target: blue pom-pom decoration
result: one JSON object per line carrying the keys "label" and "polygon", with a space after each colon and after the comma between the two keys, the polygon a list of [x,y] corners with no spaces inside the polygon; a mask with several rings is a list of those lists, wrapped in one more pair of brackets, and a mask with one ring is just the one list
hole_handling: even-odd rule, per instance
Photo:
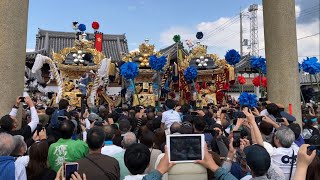
{"label": "blue pom-pom decoration", "polygon": [[232,49],[228,51],[225,56],[226,61],[231,65],[234,65],[240,62],[241,57],[240,55],[236,50]]}
{"label": "blue pom-pom decoration", "polygon": [[156,55],[152,55],[151,57],[150,55],[149,62],[149,66],[152,67],[150,68],[155,70],[158,71],[162,70],[165,65],[167,62],[167,60],[165,56],[162,56],[158,58]]}
{"label": "blue pom-pom decoration", "polygon": [[264,73],[262,74],[266,74],[266,59],[261,57],[252,57],[250,60],[250,64],[252,68],[260,70]]}
{"label": "blue pom-pom decoration", "polygon": [[262,66],[261,70],[263,74],[266,74],[266,64],[263,66]]}
{"label": "blue pom-pom decoration", "polygon": [[137,75],[138,77],[139,71],[137,64],[133,62],[126,62],[128,63],[124,63],[120,68],[120,75],[124,77],[126,79],[134,79]]}
{"label": "blue pom-pom decoration", "polygon": [[78,27],[79,31],[83,32],[86,31],[86,25],[84,24],[79,24]]}
{"label": "blue pom-pom decoration", "polygon": [[184,76],[186,80],[186,81],[191,82],[197,78],[198,73],[196,68],[191,66],[188,67],[188,68],[184,70]]}
{"label": "blue pom-pom decoration", "polygon": [[307,59],[304,59],[301,65],[304,72],[306,72],[310,74],[316,74],[320,72],[320,63],[319,63],[317,58],[315,57],[310,57],[312,58],[307,57]]}
{"label": "blue pom-pom decoration", "polygon": [[239,104],[242,106],[249,106],[247,107],[251,108],[257,107],[257,96],[254,94],[250,94],[246,92],[242,92],[244,93],[241,93],[238,99],[239,100]]}

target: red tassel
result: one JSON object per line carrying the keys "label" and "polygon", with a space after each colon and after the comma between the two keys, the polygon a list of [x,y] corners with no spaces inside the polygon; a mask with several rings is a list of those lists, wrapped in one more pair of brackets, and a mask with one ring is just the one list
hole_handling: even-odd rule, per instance
{"label": "red tassel", "polygon": [[221,92],[217,92],[216,95],[217,102],[221,104],[223,102],[224,94],[224,93],[220,91]]}
{"label": "red tassel", "polygon": [[190,92],[186,92],[185,97],[187,101],[190,101],[191,100],[191,96]]}
{"label": "red tassel", "polygon": [[196,89],[198,92],[199,94],[200,92],[200,87],[199,83],[196,83]]}
{"label": "red tassel", "polygon": [[223,88],[224,90],[229,91],[230,89],[230,88],[229,84],[225,83],[224,82]]}
{"label": "red tassel", "polygon": [[206,89],[207,87],[207,82],[203,82],[202,85],[202,89]]}

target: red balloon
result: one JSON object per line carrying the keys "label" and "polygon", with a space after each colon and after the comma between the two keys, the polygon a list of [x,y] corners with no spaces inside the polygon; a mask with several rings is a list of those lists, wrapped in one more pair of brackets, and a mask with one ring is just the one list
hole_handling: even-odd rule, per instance
{"label": "red balloon", "polygon": [[263,77],[262,80],[262,86],[266,88],[267,86],[267,77]]}
{"label": "red balloon", "polygon": [[256,87],[260,86],[260,78],[261,80],[260,76],[255,77],[252,81],[253,85]]}
{"label": "red balloon", "polygon": [[238,80],[239,84],[241,84],[242,85],[246,83],[246,80],[244,76],[238,76]]}
{"label": "red balloon", "polygon": [[99,23],[95,21],[92,23],[92,27],[94,30],[98,30],[99,28]]}

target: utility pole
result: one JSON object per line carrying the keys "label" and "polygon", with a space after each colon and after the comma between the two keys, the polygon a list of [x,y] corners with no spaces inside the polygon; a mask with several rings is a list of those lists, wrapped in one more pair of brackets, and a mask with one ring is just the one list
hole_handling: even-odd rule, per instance
{"label": "utility pole", "polygon": [[[258,30],[258,20],[257,15],[258,5],[256,4],[251,4],[248,10],[250,14],[250,36],[251,44],[250,42],[251,50],[251,56],[259,56],[259,47]],[[255,90],[255,94],[259,97],[261,96],[260,93],[260,87],[255,87],[254,92]],[[259,75],[260,77],[260,74],[256,74]],[[260,83],[261,85],[261,82]]]}
{"label": "utility pole", "polygon": [[256,4],[251,4],[248,10],[250,13],[250,30],[251,48],[251,55],[254,56],[259,56],[259,47],[258,30],[258,20],[257,15],[258,5]]}
{"label": "utility pole", "polygon": [[240,55],[243,56],[243,33],[242,18],[242,13],[240,9]]}

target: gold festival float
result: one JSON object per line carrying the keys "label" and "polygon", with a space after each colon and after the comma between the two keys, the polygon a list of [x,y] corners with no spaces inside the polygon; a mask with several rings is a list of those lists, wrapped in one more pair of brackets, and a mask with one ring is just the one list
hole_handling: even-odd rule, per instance
{"label": "gold festival float", "polygon": [[[216,54],[207,54],[207,46],[200,44],[199,38],[195,45],[189,46],[190,50],[189,52],[184,48],[179,36],[173,45],[159,51],[155,51],[155,46],[150,44],[148,38],[140,45],[138,51],[122,54],[122,61],[115,62],[111,62],[111,58],[106,58],[102,51],[102,46],[97,48],[97,43],[102,36],[97,37],[100,33],[96,31],[94,40],[88,40],[84,31],[83,24],[74,23],[75,30],[80,30],[75,33],[74,47],[67,47],[57,52],[52,52],[52,58],[38,54],[33,65],[32,72],[34,73],[40,70],[44,64],[48,64],[58,87],[58,91],[54,97],[56,104],[62,98],[70,100],[70,106],[81,107],[81,97],[85,97],[88,107],[97,107],[102,104],[106,104],[110,107],[143,105],[146,106],[157,106],[166,99],[173,99],[178,100],[181,104],[188,103],[197,107],[207,106],[209,104],[223,103],[224,92],[230,81],[234,81],[234,69],[224,59],[220,59]],[[120,72],[121,66],[128,62],[132,62],[136,64],[138,68],[138,74],[133,81],[133,91],[129,93],[128,89],[132,88],[128,80],[120,76]],[[197,77],[193,83],[187,82],[184,76],[184,70],[191,66],[196,68],[198,73]],[[157,58],[165,57],[166,61],[161,70],[155,70],[150,67],[150,57]],[[116,86],[121,86],[121,91],[117,94],[111,95],[107,95],[107,90]]]}
{"label": "gold festival float", "polygon": [[[199,41],[193,46],[189,52],[183,48],[183,44],[179,40],[172,45],[158,52],[154,51],[155,47],[149,43],[148,38],[139,47],[139,51],[136,51],[123,55],[123,61],[120,65],[126,62],[133,62],[137,64],[139,73],[134,79],[134,93],[123,95],[122,104],[137,106],[135,105],[156,106],[158,101],[163,101],[167,99],[174,99],[180,102],[180,104],[188,103],[199,108],[211,104],[223,103],[224,99],[224,91],[227,90],[229,82],[234,80],[234,68],[227,63],[224,59],[220,59],[216,54],[207,54],[207,47],[203,45]],[[167,60],[161,71],[156,71],[150,68],[148,59],[154,55],[158,57],[165,56]],[[194,67],[198,70],[198,75],[194,83],[187,83],[184,77],[184,70],[190,66]],[[122,86],[123,90],[129,87],[128,81],[124,78],[122,78]]]}
{"label": "gold festival float", "polygon": [[[55,103],[58,103],[60,99],[65,99],[69,100],[71,106],[77,107],[81,107],[81,97],[85,97],[88,106],[98,105],[98,94],[108,81],[109,71],[111,60],[111,58],[105,58],[105,55],[101,51],[101,47],[97,49],[97,42],[99,42],[99,38],[102,37],[102,33],[96,31],[95,35],[97,39],[90,41],[85,33],[86,28],[84,24],[79,24],[74,21],[73,26],[76,31],[75,36],[74,47],[67,47],[57,52],[52,52],[52,58],[39,54],[36,56],[32,71],[34,73],[40,70],[44,64],[48,64],[58,87],[58,91],[54,98]],[[111,104],[113,100],[106,96],[106,100]],[[100,48],[100,51],[96,50]]]}

